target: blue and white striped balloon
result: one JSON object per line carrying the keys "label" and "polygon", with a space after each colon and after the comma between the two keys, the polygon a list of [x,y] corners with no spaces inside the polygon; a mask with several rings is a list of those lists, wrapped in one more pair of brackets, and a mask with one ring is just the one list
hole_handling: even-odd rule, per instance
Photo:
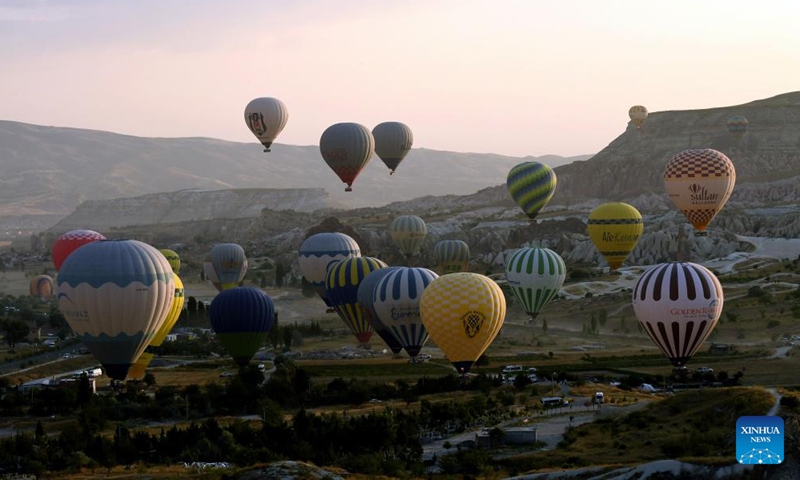
{"label": "blue and white striped balloon", "polygon": [[416,357],[428,339],[428,333],[422,321],[420,313],[420,302],[424,290],[438,275],[429,269],[401,267],[391,272],[382,278],[375,288],[373,295],[373,307],[380,321],[387,326],[412,358]]}
{"label": "blue and white striped balloon", "polygon": [[298,254],[299,268],[304,278],[312,288],[323,300],[327,306],[332,307],[326,292],[326,278],[329,267],[339,261],[349,258],[360,257],[361,253],[358,243],[351,237],[345,234],[336,232],[332,233],[327,232],[315,234],[307,238],[300,247]]}

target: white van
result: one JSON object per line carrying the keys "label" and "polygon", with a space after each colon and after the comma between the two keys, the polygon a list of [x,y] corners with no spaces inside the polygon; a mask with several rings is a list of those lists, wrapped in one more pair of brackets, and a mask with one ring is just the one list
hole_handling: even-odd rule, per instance
{"label": "white van", "polygon": [[523,367],[520,365],[506,365],[502,371],[503,374],[520,373],[523,371]]}

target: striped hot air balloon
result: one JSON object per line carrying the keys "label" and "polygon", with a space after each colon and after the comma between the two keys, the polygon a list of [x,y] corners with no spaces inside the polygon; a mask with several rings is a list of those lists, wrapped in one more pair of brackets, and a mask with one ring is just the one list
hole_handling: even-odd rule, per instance
{"label": "striped hot air balloon", "polygon": [[287,108],[283,102],[276,98],[268,97],[262,97],[251,100],[245,108],[244,115],[245,121],[249,129],[262,144],[265,148],[264,152],[270,152],[271,145],[284,128],[288,121],[288,112]]}
{"label": "striped hot air balloon", "polygon": [[547,165],[537,162],[525,162],[512,167],[507,177],[507,187],[511,196],[531,220],[535,218],[540,210],[545,207],[552,197],[556,189],[557,179],[554,171]]}
{"label": "striped hot air balloon", "polygon": [[332,265],[328,271],[326,278],[326,287],[328,300],[344,323],[362,344],[369,342],[373,332],[372,328],[364,313],[363,309],[357,298],[358,294],[358,288],[362,280],[372,271],[388,267],[385,263],[378,259],[370,257],[357,257],[355,258],[347,258]]}
{"label": "striped hot air balloon", "polygon": [[418,254],[421,246],[427,235],[427,227],[423,219],[414,215],[401,215],[393,220],[389,227],[389,231],[392,238],[398,246],[401,252],[407,259],[412,256]]}
{"label": "striped hot air balloon", "polygon": [[252,287],[236,287],[219,293],[213,300],[209,308],[209,316],[213,330],[222,345],[241,368],[247,366],[255,353],[263,346],[274,323],[275,310],[273,302],[270,296],[260,289]]}
{"label": "striped hot air balloon", "polygon": [[204,269],[205,275],[220,292],[229,289],[239,286],[245,277],[248,267],[248,261],[243,248],[239,245],[234,243],[226,243],[215,245],[212,249],[208,258],[209,261],[204,261]]}
{"label": "striped hot air balloon", "polygon": [[390,170],[390,175],[394,174],[397,167],[411,149],[413,142],[413,134],[408,126],[400,122],[384,122],[377,125],[372,131],[375,142],[375,152],[383,162]]}
{"label": "striped hot air balloon", "polygon": [[337,123],[327,128],[323,133],[320,139],[320,152],[325,162],[343,182],[347,184],[346,192],[352,191],[352,185],[357,177],[370,160],[375,147],[375,141],[371,132],[365,126],[355,123]]}
{"label": "striped hot air balloon", "polygon": [[310,286],[318,293],[328,307],[332,307],[327,297],[325,280],[328,272],[328,267],[337,262],[349,258],[361,257],[361,252],[358,243],[351,237],[342,233],[326,233],[314,234],[307,238],[299,248],[298,257],[299,266],[301,273]]}
{"label": "striped hot air balloon", "polygon": [[159,251],[166,257],[172,268],[174,273],[178,274],[180,272],[181,262],[180,257],[174,250],[168,249],[160,249]]}
{"label": "striped hot air balloon", "polygon": [[666,165],[664,173],[664,183],[671,200],[684,214],[695,229],[695,236],[705,236],[707,227],[728,200],[734,188],[736,177],[734,165],[727,156],[717,150],[706,148],[702,149],[689,149],[676,154]]}
{"label": "striped hot air balloon", "polygon": [[459,373],[465,374],[490,345],[501,329],[505,318],[506,310],[505,298],[501,289],[494,281],[487,277],[476,273],[463,272],[440,276],[431,282],[424,291],[420,303],[420,312],[424,326],[435,343],[443,352]]}
{"label": "striped hot air balloon", "polygon": [[422,321],[420,313],[420,300],[425,289],[438,275],[434,272],[425,268],[410,268],[404,267],[392,271],[380,280],[373,292],[373,305],[378,318],[391,329],[394,336],[414,360],[428,339],[428,333]]}
{"label": "striped hot air balloon", "polygon": [[470,254],[469,246],[466,242],[459,240],[443,240],[436,243],[434,250],[434,256],[439,269],[444,274],[461,272],[469,270]]}
{"label": "striped hot air balloon", "polygon": [[723,309],[724,297],[721,284],[713,273],[703,266],[687,262],[670,262],[654,266],[645,271],[636,283],[633,292],[633,309],[638,319],[651,339],[677,368],[684,366],[711,333],[716,325]]}
{"label": "striped hot air balloon", "polygon": [[78,248],[64,261],[58,276],[58,307],[75,333],[104,367],[107,375],[113,379],[124,380],[131,366],[144,350],[155,334],[163,324],[174,300],[174,275],[166,258],[154,247],[135,240],[95,241]]}
{"label": "striped hot air balloon", "polygon": [[612,270],[618,269],[634,249],[640,238],[644,229],[642,216],[636,208],[628,204],[619,202],[611,202],[599,206],[592,210],[588,218],[587,227],[590,239],[605,259]]}
{"label": "striped hot air balloon", "polygon": [[78,248],[86,244],[107,239],[101,234],[95,231],[82,229],[80,230],[73,230],[65,233],[58,237],[54,243],[52,249],[52,258],[56,272],[59,271],[63,263],[70,254]]}
{"label": "striped hot air balloon", "polygon": [[388,267],[372,271],[360,282],[357,294],[357,302],[362,305],[362,310],[367,320],[373,329],[386,344],[392,352],[396,355],[402,351],[403,347],[392,331],[382,319],[376,313],[373,302],[373,294],[378,283],[382,278],[393,271],[403,267]]}
{"label": "striped hot air balloon", "polygon": [[548,303],[557,296],[564,282],[566,275],[566,268],[563,259],[555,252],[546,248],[535,247],[518,249],[511,254],[506,262],[505,267],[507,282],[515,297],[534,320]]}
{"label": "striped hot air balloon", "polygon": [[37,275],[31,279],[29,286],[29,291],[31,296],[39,298],[44,298],[52,296],[55,290],[54,279],[48,275]]}

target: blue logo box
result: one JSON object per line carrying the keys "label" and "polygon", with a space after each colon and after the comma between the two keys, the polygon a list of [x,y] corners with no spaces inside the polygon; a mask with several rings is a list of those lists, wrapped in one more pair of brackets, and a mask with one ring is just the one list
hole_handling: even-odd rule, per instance
{"label": "blue logo box", "polygon": [[784,422],[781,417],[773,416],[743,416],[738,419],[736,425],[736,460],[742,464],[781,464],[784,459]]}

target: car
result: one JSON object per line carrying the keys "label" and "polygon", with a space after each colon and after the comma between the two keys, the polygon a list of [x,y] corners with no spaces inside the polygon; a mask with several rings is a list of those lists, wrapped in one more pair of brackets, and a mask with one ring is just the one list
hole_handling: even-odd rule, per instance
{"label": "car", "polygon": [[600,404],[604,403],[604,393],[602,392],[596,392],[594,397],[594,401],[596,404]]}
{"label": "car", "polygon": [[640,392],[641,391],[651,393],[659,391],[655,388],[655,387],[650,384],[644,383],[639,387]]}
{"label": "car", "polygon": [[709,374],[713,374],[713,369],[708,367],[699,367],[696,372],[702,375]]}
{"label": "car", "polygon": [[432,358],[431,355],[427,354],[418,354],[416,358],[421,361],[426,361],[431,359]]}
{"label": "car", "polygon": [[502,373],[505,374],[514,373],[518,373],[523,371],[523,367],[520,365],[508,365],[503,368]]}
{"label": "car", "polygon": [[72,358],[72,354],[68,353],[67,353],[62,356],[63,359],[70,359]]}
{"label": "car", "polygon": [[221,378],[225,378],[234,377],[236,374],[233,372],[229,371],[225,371],[219,375]]}

